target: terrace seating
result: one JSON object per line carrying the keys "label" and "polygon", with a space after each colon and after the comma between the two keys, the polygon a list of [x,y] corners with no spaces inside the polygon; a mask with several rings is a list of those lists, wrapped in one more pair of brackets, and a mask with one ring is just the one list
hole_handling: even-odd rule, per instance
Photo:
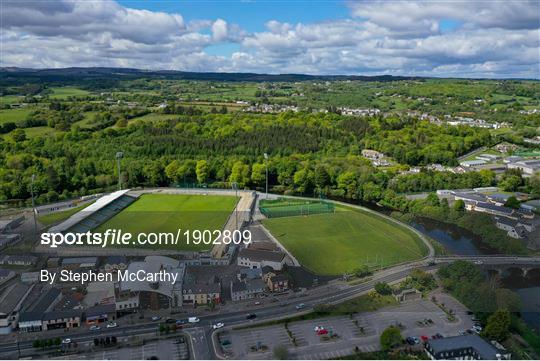
{"label": "terrace seating", "polygon": [[96,211],[73,226],[68,230],[69,232],[80,233],[84,233],[88,231],[92,230],[96,228],[128,206],[136,200],[136,198],[128,195],[124,195],[108,204],[102,208]]}

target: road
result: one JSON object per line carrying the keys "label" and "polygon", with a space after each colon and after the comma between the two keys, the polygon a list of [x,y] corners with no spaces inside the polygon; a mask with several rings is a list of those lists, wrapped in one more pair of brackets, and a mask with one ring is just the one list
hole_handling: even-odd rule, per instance
{"label": "road", "polygon": [[[394,272],[387,271],[367,282],[359,285],[353,286],[343,290],[337,290],[323,297],[317,296],[298,297],[296,302],[285,306],[281,306],[277,303],[269,306],[257,309],[256,312],[257,316],[256,321],[274,318],[278,315],[285,316],[289,316],[299,313],[295,306],[299,303],[303,303],[307,306],[301,312],[309,312],[316,304],[341,302],[349,298],[352,298],[360,294],[371,290],[377,282],[383,282],[392,283],[404,278],[409,274],[412,267],[397,270]],[[120,337],[146,334],[156,332],[160,322],[154,322],[137,325],[122,326],[112,329],[108,329],[104,328],[98,331],[91,331],[85,330],[69,332],[69,338],[73,341],[80,343],[85,342],[92,342],[94,338],[98,337],[115,336]],[[191,329],[198,327],[203,327],[205,331],[206,343],[206,347],[208,351],[208,356],[195,353],[197,358],[215,358],[211,339],[211,325],[218,322],[223,322],[229,325],[240,324],[248,322],[256,322],[246,320],[247,310],[233,312],[203,316],[200,317],[200,323],[195,325],[186,327],[186,332],[192,334]],[[23,341],[18,344],[13,342],[0,344],[0,355],[13,353],[17,352],[18,347],[23,351],[32,349],[32,341]],[[426,267],[426,269],[432,269],[436,266]],[[45,334],[39,334],[40,337]]]}

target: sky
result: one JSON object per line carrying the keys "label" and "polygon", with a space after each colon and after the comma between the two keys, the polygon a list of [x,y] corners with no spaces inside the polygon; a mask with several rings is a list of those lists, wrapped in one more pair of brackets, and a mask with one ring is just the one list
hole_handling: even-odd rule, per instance
{"label": "sky", "polygon": [[473,1],[461,0],[361,0],[357,1],[319,0],[265,0],[190,0],[0,0],[0,66],[39,68],[82,67],[98,66],[210,72],[233,72],[374,75],[384,74],[447,77],[503,78],[540,78],[540,0]]}

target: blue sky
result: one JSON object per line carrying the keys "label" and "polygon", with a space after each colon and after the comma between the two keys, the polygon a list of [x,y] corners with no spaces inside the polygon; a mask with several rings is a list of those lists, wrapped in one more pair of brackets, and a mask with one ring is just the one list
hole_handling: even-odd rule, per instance
{"label": "blue sky", "polygon": [[517,78],[540,78],[540,3],[536,0],[486,1],[445,0],[287,1],[268,0],[264,1],[92,0],[2,0],[0,31],[2,46],[0,53],[0,66],[47,68],[75,66],[97,66],[216,72],[238,72],[377,75],[383,74],[448,77]]}
{"label": "blue sky", "polygon": [[334,1],[330,0],[324,1],[275,0],[257,1],[167,1],[129,1],[118,1],[123,5],[128,7],[173,13],[180,13],[186,21],[213,18],[220,18],[239,25],[247,31],[254,32],[266,30],[264,24],[271,20],[279,20],[283,22],[295,23],[299,22],[306,23],[347,18],[350,12],[344,1]]}

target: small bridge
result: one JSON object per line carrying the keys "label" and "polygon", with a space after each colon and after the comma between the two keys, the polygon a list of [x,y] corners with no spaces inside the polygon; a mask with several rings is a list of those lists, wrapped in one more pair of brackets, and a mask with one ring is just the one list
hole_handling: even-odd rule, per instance
{"label": "small bridge", "polygon": [[472,262],[486,270],[495,271],[499,274],[512,269],[520,270],[523,277],[527,277],[530,272],[540,273],[540,257],[511,256],[505,255],[482,255],[466,256],[456,255],[454,256],[443,256],[434,258],[434,263],[446,263],[453,262],[457,260],[466,260]]}

